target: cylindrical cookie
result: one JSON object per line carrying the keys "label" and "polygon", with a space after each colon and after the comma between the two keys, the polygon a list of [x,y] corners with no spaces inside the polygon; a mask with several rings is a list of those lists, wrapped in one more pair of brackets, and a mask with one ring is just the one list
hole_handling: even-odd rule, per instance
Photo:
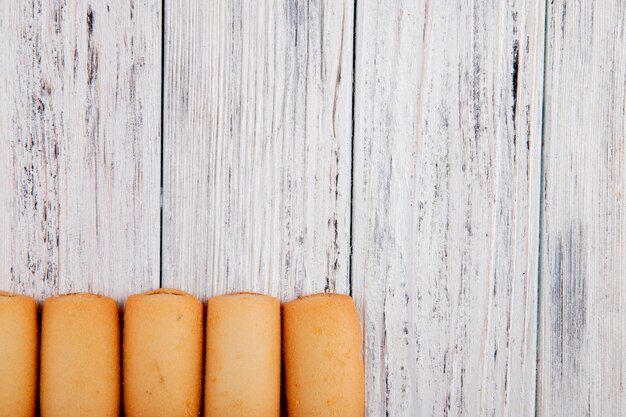
{"label": "cylindrical cookie", "polygon": [[161,289],[128,297],[125,308],[123,342],[124,394],[124,408],[126,417],[187,417],[198,416],[201,410],[204,330],[203,325],[203,307],[200,301],[193,296],[173,289]]}
{"label": "cylindrical cookie", "polygon": [[236,293],[212,298],[208,301],[207,316],[206,372],[205,387],[205,417],[278,417],[280,412],[281,346],[280,303],[278,299],[265,295],[250,293]]}
{"label": "cylindrical cookie", "polygon": [[46,299],[43,306],[41,340],[41,384],[40,389],[41,417],[118,417],[120,409],[120,342],[118,310],[116,302],[110,298],[92,294],[81,293],[58,296]]}
{"label": "cylindrical cookie", "polygon": [[364,365],[361,353],[362,345],[360,326],[357,312],[351,297],[338,294],[319,294],[302,298],[283,304],[283,340],[287,409],[289,417],[362,417],[364,413],[365,399]]}
{"label": "cylindrical cookie", "polygon": [[38,330],[36,301],[32,298],[0,291],[0,417],[34,417],[36,412],[38,349]]}

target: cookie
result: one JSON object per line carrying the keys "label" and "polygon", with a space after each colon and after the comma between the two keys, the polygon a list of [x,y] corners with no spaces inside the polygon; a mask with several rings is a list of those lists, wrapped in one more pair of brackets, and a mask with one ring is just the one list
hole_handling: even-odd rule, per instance
{"label": "cookie", "polygon": [[128,297],[125,308],[124,319],[123,352],[124,382],[124,408],[126,417],[194,417],[200,415],[202,394],[203,352],[204,329],[203,322],[203,306],[197,298],[184,292],[170,289],[161,289]]}
{"label": "cookie", "polygon": [[0,344],[0,395],[0,417],[32,417],[36,416],[37,390],[38,338],[38,323],[36,302],[33,298],[0,291]]}
{"label": "cookie", "polygon": [[289,417],[360,417],[364,416],[365,394],[364,369],[361,333],[357,310],[351,297],[338,294],[319,294],[300,298],[283,305],[283,340],[287,410]]}
{"label": "cookie", "polygon": [[41,376],[40,395],[41,417],[118,417],[120,409],[120,334],[117,304],[112,298],[91,294],[79,293],[59,296],[46,299],[43,307],[41,337]]}
{"label": "cookie", "polygon": [[280,303],[278,299],[269,296],[251,293],[237,293],[209,298],[207,310],[207,327],[205,395],[205,417],[278,417],[280,412],[281,364],[281,342]]}

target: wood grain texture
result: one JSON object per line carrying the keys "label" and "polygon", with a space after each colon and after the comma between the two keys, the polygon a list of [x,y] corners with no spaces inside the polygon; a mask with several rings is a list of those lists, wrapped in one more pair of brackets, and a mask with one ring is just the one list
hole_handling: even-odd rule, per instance
{"label": "wood grain texture", "polygon": [[30,0],[17,2],[3,2],[0,23],[2,58],[0,62],[0,100],[2,107],[0,126],[2,187],[0,195],[0,287],[42,298],[54,294],[73,291],[92,291],[120,298],[132,292],[158,286],[159,242],[161,1],[115,2]]}
{"label": "wood grain texture", "polygon": [[534,416],[537,309],[537,284],[542,87],[545,8],[543,1],[402,2],[365,0],[358,2],[355,80],[354,205],[353,213],[354,247],[353,269],[354,291],[364,315],[366,338],[368,416]]}
{"label": "wood grain texture", "polygon": [[504,0],[362,0],[172,1],[148,0],[114,1],[0,0],[0,229],[0,289],[32,295],[39,300],[61,292],[92,291],[118,298],[159,286],[180,288],[201,297],[239,290],[264,292],[288,300],[302,294],[325,291],[354,294],[364,322],[367,381],[367,416],[623,416],[626,410],[626,0]]}
{"label": "wood grain texture", "polygon": [[287,300],[304,293],[327,291],[349,292],[349,240],[351,157],[353,7],[350,1],[319,0],[308,2],[281,0],[263,2],[221,1],[199,1],[169,3],[166,12],[163,233],[163,285],[180,288],[204,299],[210,295],[239,290],[264,292]]}
{"label": "wood grain texture", "polygon": [[556,0],[548,8],[543,186],[541,248],[541,322],[539,356],[540,385],[538,395],[538,416],[623,416],[626,412],[626,95],[626,2],[619,0],[597,2],[588,0],[576,2]]}

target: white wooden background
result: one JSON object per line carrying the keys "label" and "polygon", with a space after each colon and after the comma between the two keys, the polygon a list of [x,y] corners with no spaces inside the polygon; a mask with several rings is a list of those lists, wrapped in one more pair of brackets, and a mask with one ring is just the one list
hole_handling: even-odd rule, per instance
{"label": "white wooden background", "polygon": [[331,291],[353,294],[362,314],[365,336],[368,416],[626,416],[626,0],[339,0],[189,1],[153,0],[0,0],[0,288],[43,297],[64,291],[95,291],[122,299],[130,293],[171,285],[202,297],[234,290],[262,291],[288,300],[302,294]]}

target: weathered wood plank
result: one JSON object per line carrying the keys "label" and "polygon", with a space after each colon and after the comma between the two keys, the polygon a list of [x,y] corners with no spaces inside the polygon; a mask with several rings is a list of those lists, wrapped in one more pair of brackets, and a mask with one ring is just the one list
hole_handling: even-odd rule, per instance
{"label": "weathered wood plank", "polygon": [[161,65],[161,1],[117,2],[30,0],[17,2],[2,2],[0,28],[3,56],[0,66],[0,101],[2,105],[0,128],[2,186],[0,198],[0,287],[32,295],[39,299],[59,292],[92,291],[122,298],[129,293],[156,286],[159,282],[160,111]]}
{"label": "weathered wood plank", "polygon": [[241,290],[264,292],[287,299],[305,293],[325,291],[349,292],[349,222],[350,218],[353,10],[352,1],[278,1],[258,2],[197,0],[179,3],[169,2],[166,7],[164,157],[163,285],[178,287],[204,298],[213,294]]}
{"label": "weathered wood plank", "polygon": [[368,416],[534,416],[535,395],[536,327],[542,89],[545,7],[543,1],[411,1],[358,1],[355,81],[354,204],[353,216],[354,244],[353,272],[354,290],[364,315],[366,331]]}
{"label": "weathered wood plank", "polygon": [[538,415],[547,417],[570,416],[622,416],[626,414],[626,96],[626,1],[620,0],[571,2],[556,0],[548,8],[543,186],[541,248],[540,330]]}

